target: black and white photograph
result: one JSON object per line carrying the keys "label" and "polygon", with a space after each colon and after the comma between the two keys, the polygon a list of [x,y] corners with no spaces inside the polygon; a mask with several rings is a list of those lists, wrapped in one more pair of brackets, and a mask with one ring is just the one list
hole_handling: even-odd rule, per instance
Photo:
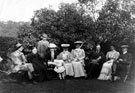
{"label": "black and white photograph", "polygon": [[135,0],[0,0],[0,93],[135,93]]}

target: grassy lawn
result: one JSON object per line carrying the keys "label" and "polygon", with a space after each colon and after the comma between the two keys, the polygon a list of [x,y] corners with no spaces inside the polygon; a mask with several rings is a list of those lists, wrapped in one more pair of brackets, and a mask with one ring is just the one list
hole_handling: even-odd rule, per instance
{"label": "grassy lawn", "polygon": [[[54,79],[56,80],[46,81],[35,85],[25,84],[21,84],[13,82],[6,82],[4,80],[8,77],[5,74],[1,73],[0,74],[0,81],[1,79],[0,86],[0,93],[135,93],[135,78],[134,80],[135,75],[134,71],[135,69],[133,65],[130,73],[130,77],[126,82],[118,81],[113,82],[109,81],[100,81],[95,79],[91,80],[77,79],[70,79],[62,80]],[[2,82],[3,80],[4,82]]]}

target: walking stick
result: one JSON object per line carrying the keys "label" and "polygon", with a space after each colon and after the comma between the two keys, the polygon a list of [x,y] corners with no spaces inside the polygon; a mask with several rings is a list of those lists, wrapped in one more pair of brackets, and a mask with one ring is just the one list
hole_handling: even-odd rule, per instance
{"label": "walking stick", "polygon": [[128,77],[130,72],[131,64],[128,65],[130,66],[128,66],[126,75],[124,79],[124,83],[126,81]]}

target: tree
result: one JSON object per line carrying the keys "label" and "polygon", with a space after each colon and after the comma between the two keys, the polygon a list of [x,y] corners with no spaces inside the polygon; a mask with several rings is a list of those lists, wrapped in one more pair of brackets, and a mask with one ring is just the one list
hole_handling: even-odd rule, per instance
{"label": "tree", "polygon": [[18,38],[18,42],[23,43],[23,45],[27,47],[27,46],[31,45],[35,45],[36,43],[39,39],[39,37],[37,33],[38,31],[37,32],[34,28],[33,30],[33,26],[32,28],[29,24],[24,24],[19,27]]}
{"label": "tree", "polygon": [[54,10],[45,8],[40,10],[37,10],[35,13],[34,18],[32,18],[33,22],[32,23],[32,27],[37,30],[38,30],[37,34],[43,33],[43,32],[49,35],[50,38],[51,36],[51,42],[55,42],[56,44],[65,43],[72,43],[76,40],[90,41],[94,37],[93,24],[94,26],[92,18],[87,15],[83,15],[83,8],[81,9],[77,7],[77,4],[66,4],[62,3],[60,6],[59,10],[56,13]]}
{"label": "tree", "polygon": [[[32,17],[32,22],[31,26],[25,26],[25,25],[20,28],[20,33],[19,37],[21,41],[26,42],[36,42],[37,39],[41,33],[45,33],[49,35],[51,38],[50,42],[53,42],[57,44],[66,43],[70,43],[71,45],[74,41],[79,40],[81,40],[85,42],[87,42],[88,45],[92,42],[103,43],[110,43],[121,44],[121,42],[124,42],[131,43],[135,41],[135,37],[134,35],[135,31],[134,26],[135,26],[134,22],[135,23],[134,19],[132,19],[131,11],[128,11],[124,9],[120,9],[121,2],[120,4],[119,1],[115,0],[108,0],[104,5],[100,11],[94,11],[96,10],[94,6],[99,4],[96,4],[98,0],[89,0],[89,2],[83,3],[65,4],[61,4],[59,9],[57,12],[51,9],[46,8],[35,11],[35,14],[33,18]],[[99,13],[99,17],[91,16],[90,14],[93,13]],[[28,38],[24,39],[23,40],[24,34],[28,34],[25,36]],[[88,13],[89,8],[92,7],[92,12],[91,9]],[[89,46],[85,45],[87,46],[84,48],[89,48]],[[27,40],[27,39],[31,39],[31,40]],[[32,35],[32,37],[29,36]]]}

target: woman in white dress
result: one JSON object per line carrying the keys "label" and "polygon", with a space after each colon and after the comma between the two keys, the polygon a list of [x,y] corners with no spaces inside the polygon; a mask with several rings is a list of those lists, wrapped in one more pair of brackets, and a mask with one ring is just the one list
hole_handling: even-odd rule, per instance
{"label": "woman in white dress", "polygon": [[102,69],[98,78],[100,80],[107,80],[111,79],[112,69],[113,62],[117,60],[120,54],[120,53],[116,51],[114,46],[109,47],[111,48],[111,51],[108,52],[106,56],[106,58],[108,61],[104,63]]}
{"label": "woman in white dress", "polygon": [[72,50],[71,53],[73,58],[72,65],[73,63],[74,75],[75,78],[81,77],[85,77],[86,75],[84,68],[85,63],[84,65],[85,52],[83,48],[82,50],[81,47],[83,43],[82,41],[77,41],[75,42],[76,46],[76,49]]}
{"label": "woman in white dress", "polygon": [[71,54],[68,50],[68,47],[71,45],[67,44],[63,44],[61,45],[63,49],[63,50],[58,56],[60,60],[61,58],[64,62],[64,64],[66,71],[66,76],[73,76],[74,75],[73,66],[71,62]]}
{"label": "woman in white dress", "polygon": [[13,52],[12,52],[10,56],[13,63],[12,72],[12,73],[16,73],[20,71],[28,71],[29,80],[30,79],[32,79],[32,74],[31,74],[34,70],[33,65],[31,63],[27,63],[27,62],[26,58],[22,52],[23,48],[21,44],[18,43],[16,46],[16,50]]}

